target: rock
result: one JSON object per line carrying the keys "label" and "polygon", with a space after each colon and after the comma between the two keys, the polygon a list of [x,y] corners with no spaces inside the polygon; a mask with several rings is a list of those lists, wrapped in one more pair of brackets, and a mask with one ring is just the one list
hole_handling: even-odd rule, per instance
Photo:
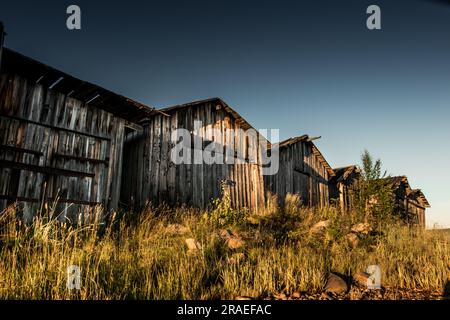
{"label": "rock", "polygon": [[315,234],[322,233],[330,224],[330,220],[323,220],[325,221],[321,221],[313,225],[310,230],[310,233]]}
{"label": "rock", "polygon": [[189,228],[186,227],[180,224],[170,224],[165,228],[165,232],[167,233],[179,235],[185,234],[189,232]]}
{"label": "rock", "polygon": [[246,296],[239,296],[234,299],[236,300],[253,300],[253,298]]}
{"label": "rock", "polygon": [[367,287],[368,281],[368,280],[370,276],[368,273],[364,272],[358,272],[353,276],[353,280],[359,285],[363,287]]}
{"label": "rock", "polygon": [[333,273],[330,273],[328,277],[325,289],[325,292],[330,293],[339,294],[343,294],[347,292],[348,291],[348,287],[345,281],[340,277]]}
{"label": "rock", "polygon": [[371,230],[372,232],[372,227],[367,223],[359,223],[352,226],[351,231],[355,233],[359,233],[368,234]]}
{"label": "rock", "polygon": [[242,247],[245,245],[245,241],[238,235],[231,232],[232,231],[226,230],[224,229],[219,232],[219,235],[223,241],[225,241],[229,249],[237,249]]}
{"label": "rock", "polygon": [[296,291],[290,296],[294,299],[298,299],[302,297],[301,296],[300,292]]}
{"label": "rock", "polygon": [[359,239],[358,236],[354,233],[350,233],[346,235],[346,238],[348,242],[352,248],[356,248],[357,247],[359,243]]}
{"label": "rock", "polygon": [[228,230],[224,229],[223,229],[219,231],[219,235],[221,239],[225,241],[226,240],[227,240],[232,236],[232,232]]}
{"label": "rock", "polygon": [[187,246],[189,251],[196,251],[200,249],[201,249],[201,244],[194,239],[193,238],[189,238],[185,240],[185,242]]}
{"label": "rock", "polygon": [[228,248],[233,249],[237,249],[242,247],[245,245],[245,241],[243,240],[239,237],[231,237],[231,238],[227,240],[227,242]]}

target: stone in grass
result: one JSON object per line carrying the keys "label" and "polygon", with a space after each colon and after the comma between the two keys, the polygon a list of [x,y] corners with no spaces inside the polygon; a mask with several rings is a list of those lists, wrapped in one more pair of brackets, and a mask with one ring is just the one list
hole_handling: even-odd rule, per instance
{"label": "stone in grass", "polygon": [[254,299],[248,296],[238,296],[234,299],[237,300],[252,300]]}
{"label": "stone in grass", "polygon": [[330,220],[323,220],[325,221],[321,221],[315,224],[311,227],[310,232],[312,234],[318,234],[324,232],[326,228],[330,225]]}
{"label": "stone in grass", "polygon": [[358,246],[359,242],[359,237],[354,233],[350,233],[346,235],[346,238],[349,244],[352,248],[356,248]]}
{"label": "stone in grass", "polygon": [[187,246],[189,251],[193,252],[198,250],[201,249],[201,244],[194,239],[193,238],[189,238],[185,240],[185,242]]}
{"label": "stone in grass", "polygon": [[220,238],[226,243],[229,249],[238,249],[244,246],[245,245],[245,241],[238,235],[228,230],[222,229],[219,233]]}
{"label": "stone in grass", "polygon": [[364,272],[357,272],[353,277],[354,282],[356,282],[359,286],[366,287],[367,287],[370,275],[368,273]]}
{"label": "stone in grass", "polygon": [[351,227],[351,231],[355,233],[359,233],[368,234],[371,230],[372,232],[372,227],[367,223],[359,223],[357,224],[356,224]]}
{"label": "stone in grass", "polygon": [[347,292],[348,291],[348,287],[346,283],[342,278],[335,274],[334,273],[330,273],[327,279],[326,287],[325,288],[325,292],[329,293],[338,294],[343,294]]}

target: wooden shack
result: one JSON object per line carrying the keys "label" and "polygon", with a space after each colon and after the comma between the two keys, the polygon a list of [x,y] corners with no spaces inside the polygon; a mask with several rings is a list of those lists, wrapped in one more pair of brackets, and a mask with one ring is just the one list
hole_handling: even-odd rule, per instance
{"label": "wooden shack", "polygon": [[56,213],[62,217],[68,217],[100,203],[108,209],[116,209],[118,205],[121,181],[123,143],[125,135],[136,130],[143,130],[135,122],[151,114],[151,109],[139,103],[90,83],[83,81],[8,49],[3,48],[1,65],[0,90],[0,210],[16,201],[22,207],[25,219],[29,219],[46,203],[58,202]]}
{"label": "wooden shack", "polygon": [[431,207],[428,201],[423,193],[420,189],[413,189],[409,195],[407,200],[408,206],[408,214],[414,222],[424,228],[426,227],[425,214],[426,208]]}
{"label": "wooden shack", "polygon": [[279,169],[277,174],[264,176],[264,181],[266,190],[276,195],[282,203],[288,193],[299,195],[304,205],[315,207],[323,207],[329,204],[329,193],[328,182],[331,177],[334,176],[334,172],[322,154],[313,142],[317,138],[313,138],[307,135],[294,137],[272,146],[272,148],[276,146],[279,148]]}
{"label": "wooden shack", "polygon": [[[256,211],[263,207],[265,200],[261,161],[261,141],[268,143],[249,123],[220,98],[213,98],[162,109],[141,123],[144,128],[144,133],[131,133],[126,137],[125,152],[127,167],[124,166],[121,202],[131,207],[141,207],[150,202],[154,204],[166,203],[171,205],[184,204],[195,207],[206,208],[210,206],[212,200],[221,197],[222,191],[229,192],[232,206],[236,208],[246,208]],[[172,148],[176,145],[179,140],[187,147],[185,163],[175,163],[171,157]],[[220,155],[225,159],[224,163],[206,163],[202,161],[195,161],[194,156],[202,153],[208,155]],[[190,141],[184,141],[177,136],[177,129],[186,129],[190,136]],[[228,163],[234,157],[235,163]],[[213,152],[209,147],[214,145]]]}
{"label": "wooden shack", "polygon": [[425,210],[431,206],[420,189],[412,189],[406,176],[397,176],[386,178],[387,182],[392,186],[393,194],[395,201],[395,212],[403,219],[409,223],[421,225],[421,227],[425,227]]}
{"label": "wooden shack", "polygon": [[333,169],[335,175],[330,179],[329,184],[329,189],[330,199],[331,203],[335,203],[340,207],[342,212],[347,211],[352,209],[352,205],[354,202],[355,193],[358,186],[358,182],[361,176],[361,171],[359,167],[355,165],[343,167]]}

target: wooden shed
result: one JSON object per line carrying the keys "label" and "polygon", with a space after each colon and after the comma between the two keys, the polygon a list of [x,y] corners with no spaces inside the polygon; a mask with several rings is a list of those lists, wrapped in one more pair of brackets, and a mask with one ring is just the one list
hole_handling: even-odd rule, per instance
{"label": "wooden shed", "polygon": [[279,170],[277,174],[264,176],[266,190],[278,196],[282,203],[288,193],[300,195],[303,204],[313,207],[323,207],[329,204],[329,193],[328,182],[331,177],[334,176],[334,172],[322,154],[313,142],[317,138],[313,138],[307,135],[294,137],[273,145],[279,148]]}
{"label": "wooden shed", "polygon": [[420,189],[412,189],[406,176],[397,176],[386,178],[391,185],[395,199],[395,210],[405,221],[425,227],[425,210],[431,206]]}
{"label": "wooden shed", "polygon": [[133,122],[151,115],[151,109],[139,103],[90,83],[83,81],[3,47],[1,64],[0,89],[0,209],[16,201],[23,208],[24,218],[29,220],[45,202],[58,201],[57,213],[62,217],[68,217],[100,203],[108,209],[117,209],[121,182],[123,143],[125,135],[129,132],[142,129]]}
{"label": "wooden shed", "polygon": [[342,212],[352,209],[352,205],[354,201],[355,192],[358,186],[358,182],[361,176],[361,171],[359,167],[355,165],[348,166],[334,169],[333,170],[335,174],[329,181],[329,186],[330,202],[338,204]]}
{"label": "wooden shed", "polygon": [[[212,200],[220,197],[222,188],[230,194],[232,206],[236,208],[247,208],[256,211],[264,206],[265,200],[261,161],[261,141],[268,143],[250,124],[220,98],[214,98],[161,109],[159,114],[154,114],[140,124],[145,128],[143,133],[131,133],[126,136],[125,153],[127,167],[124,167],[121,201],[131,207],[142,207],[148,202],[155,204],[166,203],[171,205],[182,204],[203,208],[209,207]],[[180,143],[187,148],[182,153],[186,162],[175,164],[171,157],[174,146]],[[219,156],[226,160],[221,163],[206,163],[198,159],[198,155]],[[179,129],[186,129],[189,134],[188,141],[179,137]],[[229,163],[230,159],[234,159],[234,163]]]}
{"label": "wooden shed", "polygon": [[420,189],[415,189],[411,191],[408,197],[408,211],[409,215],[414,222],[424,228],[426,227],[425,214],[426,208],[430,208],[430,204],[423,193]]}

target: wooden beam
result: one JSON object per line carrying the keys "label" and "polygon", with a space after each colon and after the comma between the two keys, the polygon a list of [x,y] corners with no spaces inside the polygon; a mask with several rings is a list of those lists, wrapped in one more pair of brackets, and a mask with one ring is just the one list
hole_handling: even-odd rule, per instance
{"label": "wooden beam", "polygon": [[3,145],[0,145],[0,150],[12,151],[13,152],[23,153],[32,154],[38,156],[43,156],[43,154],[42,152],[28,149],[21,148],[19,147]]}
{"label": "wooden beam", "polygon": [[110,138],[105,136],[97,135],[81,131],[78,131],[61,127],[56,126],[44,123],[38,122],[23,118],[9,115],[0,115],[0,117],[13,120],[24,122],[31,124],[48,128],[67,132],[94,138],[109,141],[112,139]]}
{"label": "wooden beam", "polygon": [[[72,199],[68,199],[54,198],[48,197],[44,200],[47,202],[51,202],[64,203],[68,203],[93,206],[94,205],[99,205],[103,203],[99,202],[88,201]],[[26,202],[37,203],[43,200],[40,199],[24,197],[16,197],[5,195],[0,195],[0,200],[8,200],[22,202]]]}
{"label": "wooden beam", "polygon": [[45,166],[41,166],[21,163],[10,161],[4,160],[0,160],[0,167],[4,167],[14,169],[36,172],[53,175],[59,175],[73,177],[88,177],[92,178],[95,177],[95,173],[90,173],[75,171],[64,169],[56,168]]}
{"label": "wooden beam", "polygon": [[107,157],[105,160],[92,158],[81,157],[70,155],[68,155],[56,153],[52,155],[54,156],[53,157],[79,161],[82,162],[88,162],[96,164],[103,164],[107,165],[109,164],[109,160]]}
{"label": "wooden beam", "polygon": [[139,133],[142,133],[143,131],[143,127],[137,124],[127,121],[126,120],[124,126],[133,130]]}

